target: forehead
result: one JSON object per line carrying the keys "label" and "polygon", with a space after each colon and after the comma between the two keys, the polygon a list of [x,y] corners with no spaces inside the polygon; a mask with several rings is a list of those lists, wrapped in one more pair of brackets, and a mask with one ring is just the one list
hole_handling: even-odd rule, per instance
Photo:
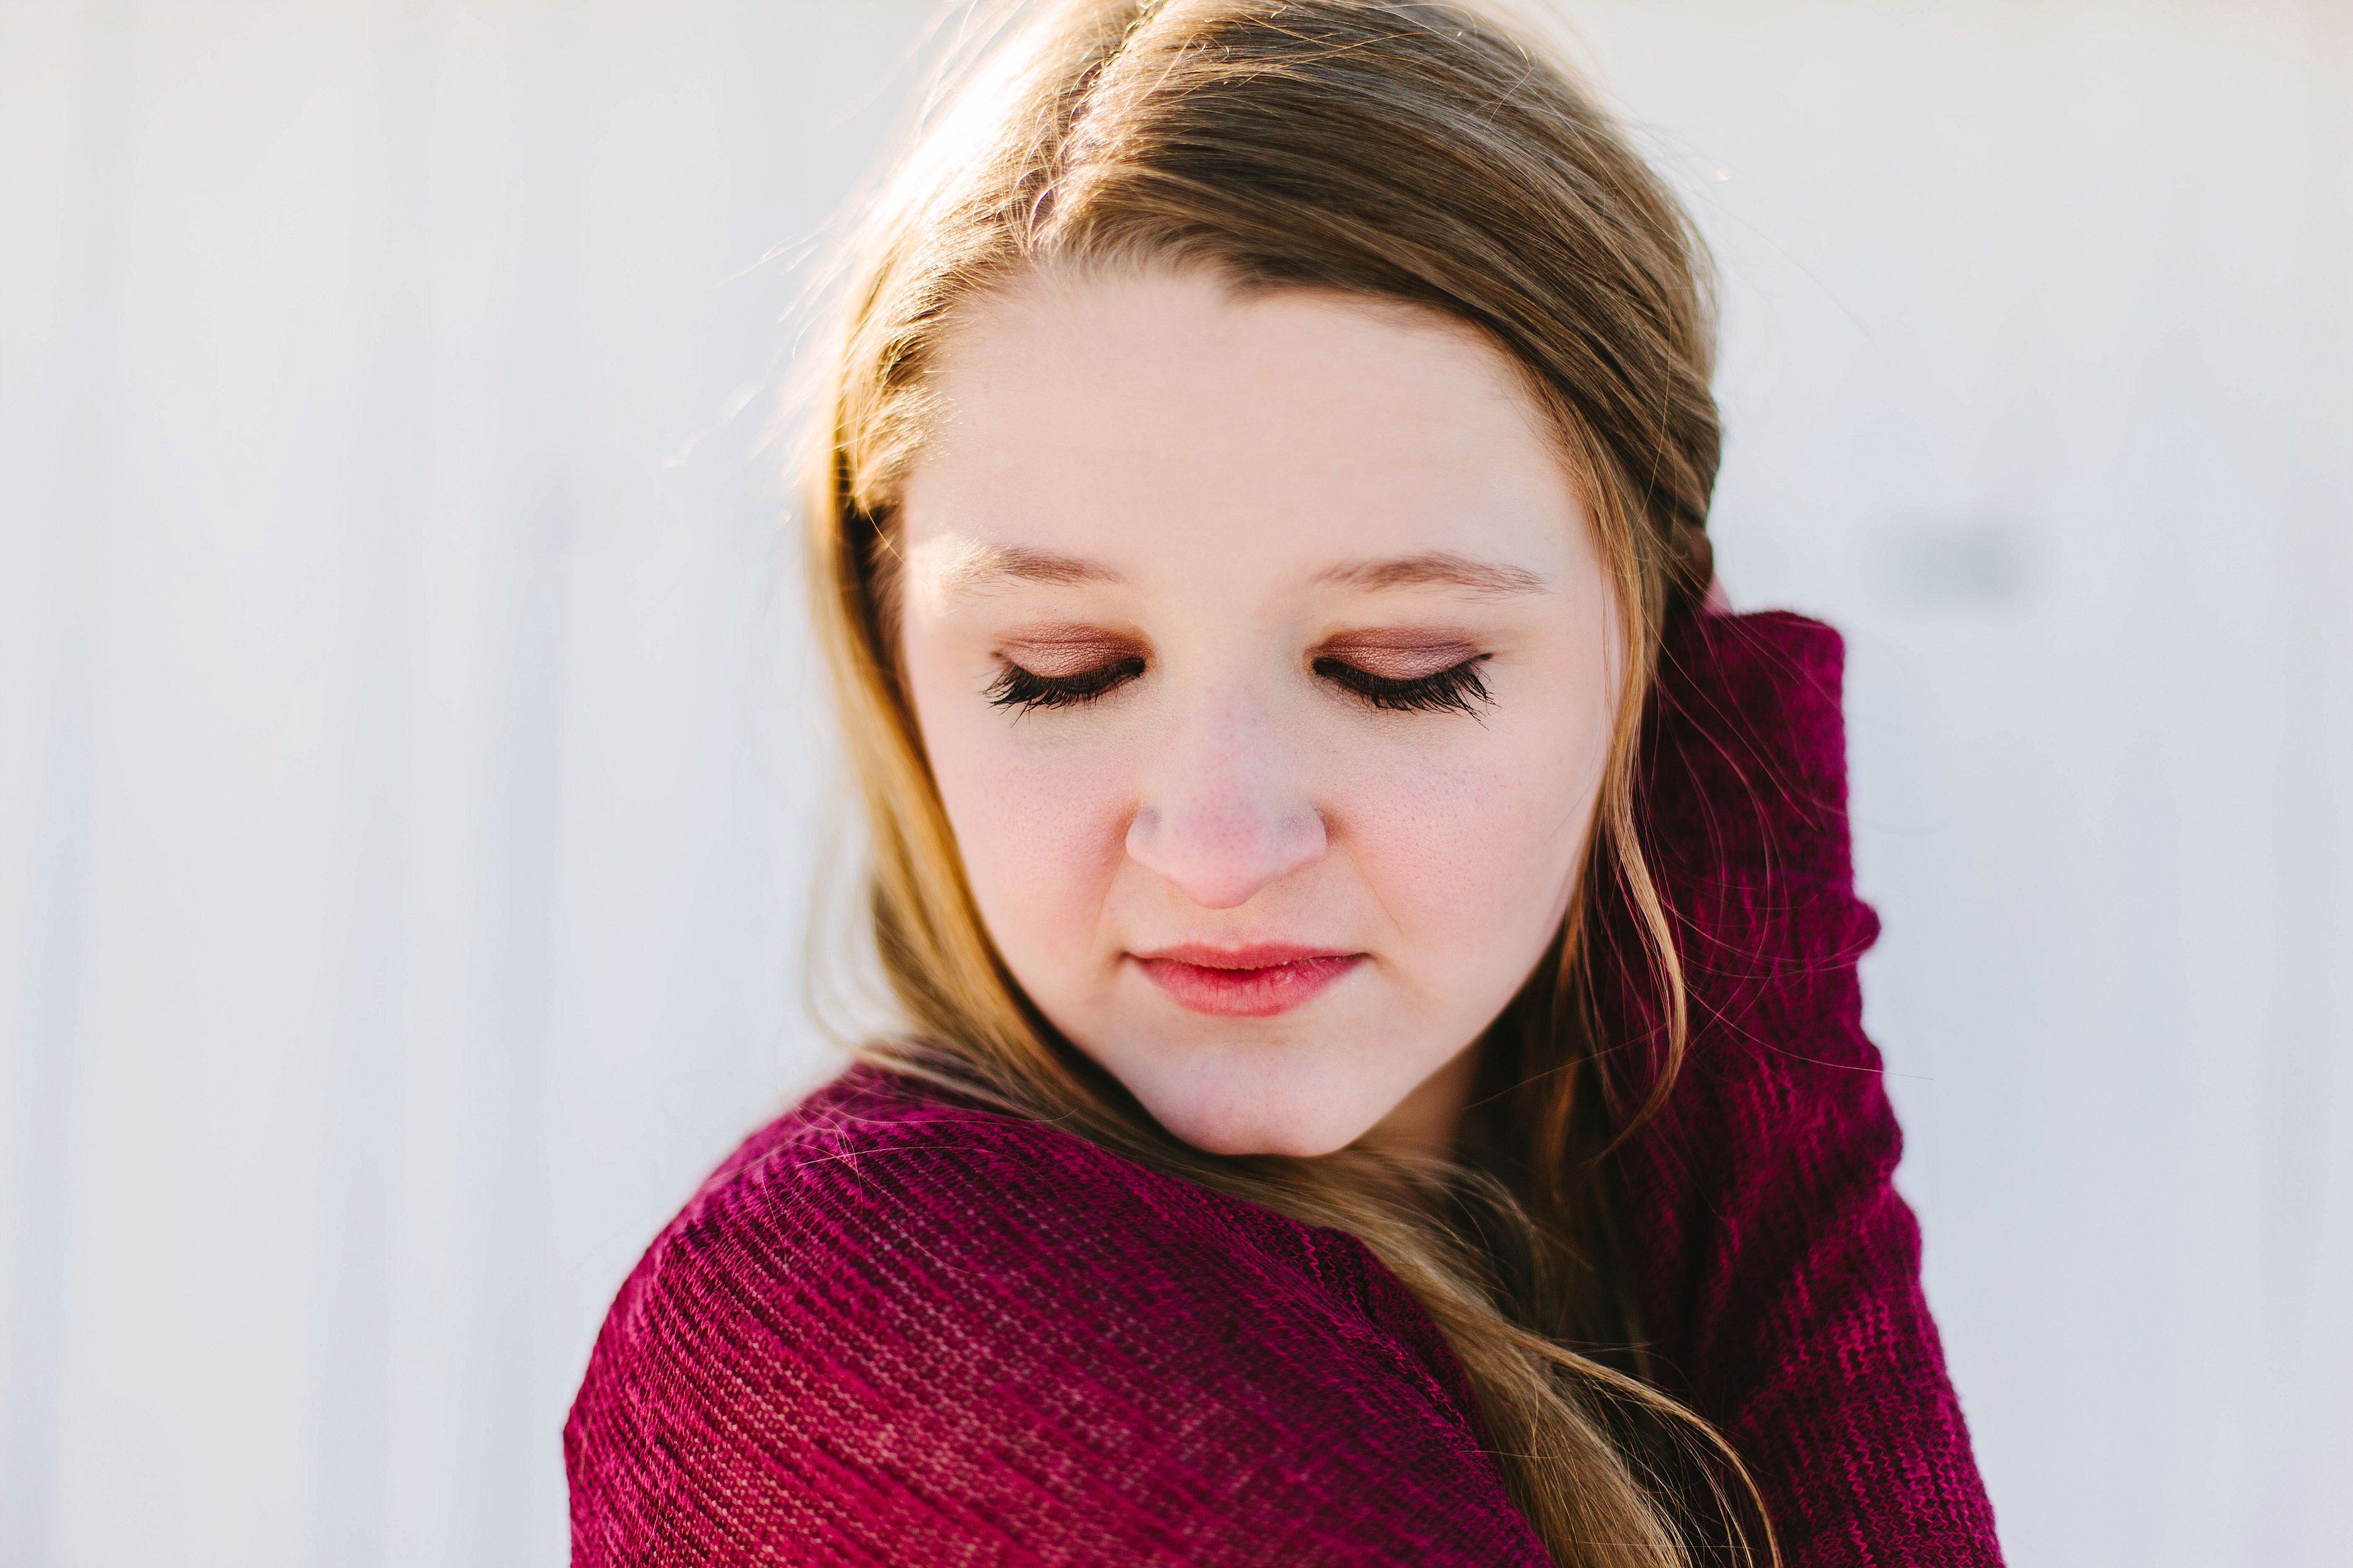
{"label": "forehead", "polygon": [[1541,574],[1583,551],[1586,519],[1549,426],[1511,361],[1479,333],[1430,312],[1335,293],[1294,289],[1236,292],[1208,273],[1158,271],[1124,276],[1035,279],[985,303],[951,340],[934,374],[931,437],[904,485],[902,518],[911,547],[941,534],[1106,562],[1123,575],[1323,573],[1342,560],[1445,552],[1507,561]]}

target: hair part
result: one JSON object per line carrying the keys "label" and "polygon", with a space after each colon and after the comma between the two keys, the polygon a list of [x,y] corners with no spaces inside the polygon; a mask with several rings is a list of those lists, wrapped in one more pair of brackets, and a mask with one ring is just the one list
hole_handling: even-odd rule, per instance
{"label": "hair part", "polygon": [[[1048,1118],[1142,1163],[1360,1237],[1429,1310],[1471,1376],[1507,1486],[1558,1563],[1588,1568],[1669,1568],[1706,1549],[1750,1560],[1749,1533],[1771,1534],[1736,1458],[1704,1424],[1605,1356],[1636,1336],[1610,1295],[1604,1153],[1664,1098],[1684,1050],[1684,984],[1672,924],[1641,850],[1635,808],[1640,732],[1666,616],[1703,596],[1712,575],[1704,523],[1719,455],[1711,279],[1703,245],[1675,199],[1566,66],[1472,0],[1064,0],[1024,8],[1029,29],[977,67],[907,160],[855,247],[838,351],[828,362],[807,520],[815,608],[871,839],[869,906],[880,962],[913,1035],[863,1047],[869,1058],[1024,1115]],[[989,295],[1026,278],[1143,267],[1204,268],[1240,289],[1315,288],[1431,310],[1477,330],[1518,366],[1593,517],[1620,613],[1622,679],[1587,866],[1555,950],[1488,1035],[1473,1153],[1442,1171],[1353,1150],[1314,1160],[1208,1156],[1174,1140],[1037,1013],[996,952],[972,896],[897,667],[896,499],[934,413],[931,382],[950,338]],[[1658,1005],[1634,1072],[1613,1061],[1588,963],[1598,921],[1636,933]]]}

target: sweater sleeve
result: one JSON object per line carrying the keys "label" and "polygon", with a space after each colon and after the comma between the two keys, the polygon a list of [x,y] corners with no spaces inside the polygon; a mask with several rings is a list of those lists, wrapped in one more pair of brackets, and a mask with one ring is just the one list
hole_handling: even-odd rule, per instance
{"label": "sweater sleeve", "polygon": [[964,1110],[909,1108],[903,1098],[879,1110],[796,1113],[730,1163],[651,1249],[607,1318],[565,1433],[576,1568],[710,1564],[1201,1564],[1208,1568],[1384,1562],[1538,1568],[1549,1560],[1514,1508],[1480,1439],[1467,1388],[1419,1310],[1359,1245],[1146,1171],[1050,1127]]}
{"label": "sweater sleeve", "polygon": [[[1883,1085],[1881,1057],[1862,1032],[1856,962],[1878,931],[1874,915],[1853,893],[1846,812],[1840,641],[1830,629],[1795,616],[1688,616],[1669,636],[1645,747],[1645,829],[1649,857],[1679,930],[1690,993],[1691,1034],[1682,1072],[1657,1114],[1620,1149],[1618,1170],[1636,1293],[1662,1382],[1723,1429],[1760,1484],[1788,1568],[1995,1568],[2000,1561],[1990,1512],[1920,1282],[1919,1228],[1893,1184],[1902,1140]],[[1619,963],[1621,1016],[1656,1021]]]}

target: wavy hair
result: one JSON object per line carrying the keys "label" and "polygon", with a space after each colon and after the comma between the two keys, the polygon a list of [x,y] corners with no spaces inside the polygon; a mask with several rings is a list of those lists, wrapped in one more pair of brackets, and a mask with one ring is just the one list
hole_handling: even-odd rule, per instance
{"label": "wavy hair", "polygon": [[[1684,987],[1672,922],[1641,853],[1634,806],[1641,719],[1666,616],[1704,594],[1711,574],[1704,522],[1719,456],[1710,268],[1691,222],[1612,119],[1534,32],[1471,0],[1057,0],[1018,8],[1008,42],[977,52],[881,197],[850,252],[838,339],[824,357],[807,517],[813,605],[871,836],[869,909],[883,972],[913,1033],[860,1047],[868,1058],[1020,1114],[1050,1119],[1139,1162],[1358,1237],[1418,1296],[1466,1367],[1511,1494],[1561,1565],[1668,1568],[1704,1553],[1749,1561],[1771,1534],[1738,1461],[1705,1424],[1642,1382],[1638,1325],[1615,1283],[1603,1152],[1667,1092],[1684,1048]],[[1029,273],[1146,266],[1208,268],[1240,291],[1310,287],[1405,303],[1472,325],[1518,365],[1596,521],[1625,637],[1611,747],[1579,891],[1549,954],[1488,1033],[1480,1096],[1457,1164],[1419,1166],[1356,1148],[1317,1159],[1211,1157],[1173,1140],[1045,1021],[1008,973],[976,910],[898,669],[894,527],[900,485],[923,447],[942,342],[976,302]],[[1584,939],[1602,922],[1637,933],[1658,1022],[1635,1039],[1641,1074],[1614,1067]]]}

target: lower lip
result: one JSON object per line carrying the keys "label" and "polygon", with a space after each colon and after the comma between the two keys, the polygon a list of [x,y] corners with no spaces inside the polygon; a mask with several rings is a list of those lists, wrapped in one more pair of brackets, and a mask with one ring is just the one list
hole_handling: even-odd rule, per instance
{"label": "lower lip", "polygon": [[1216,968],[1170,959],[1141,958],[1135,960],[1147,976],[1177,1004],[1198,1013],[1229,1017],[1271,1017],[1304,1005],[1365,961],[1362,954],[1310,958],[1256,968],[1236,969]]}

